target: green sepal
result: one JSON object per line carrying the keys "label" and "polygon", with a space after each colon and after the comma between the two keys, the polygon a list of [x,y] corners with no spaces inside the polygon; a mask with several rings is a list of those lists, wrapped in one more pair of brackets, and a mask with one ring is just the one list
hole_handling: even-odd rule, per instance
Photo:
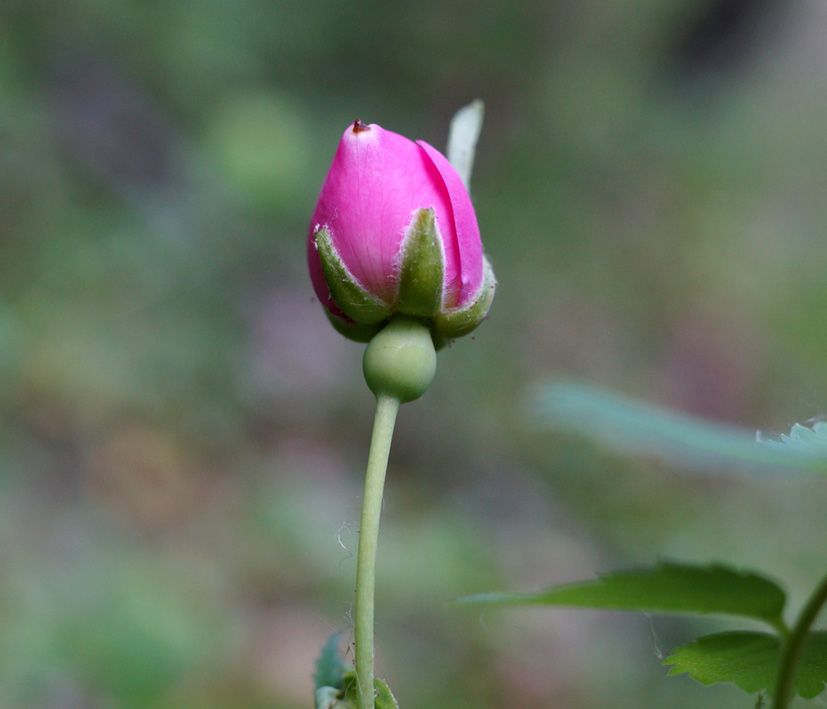
{"label": "green sepal", "polygon": [[496,280],[490,262],[484,256],[484,270],[482,284],[475,298],[462,308],[448,309],[436,314],[433,319],[435,334],[439,336],[444,340],[449,340],[468,334],[478,326],[485,318],[491,305],[494,296],[496,285]]}
{"label": "green sepal", "polygon": [[400,261],[396,312],[417,317],[432,317],[437,313],[441,305],[445,267],[445,259],[442,241],[435,223],[435,213],[433,208],[419,210],[411,223],[400,247]]}
{"label": "green sepal", "polygon": [[376,324],[363,324],[335,315],[326,309],[324,310],[330,322],[337,331],[342,335],[356,342],[363,343],[369,343],[377,333],[384,327],[385,323],[381,322]]}
{"label": "green sepal", "polygon": [[386,319],[392,310],[391,306],[369,293],[353,275],[338,254],[329,231],[321,226],[314,232],[314,239],[325,279],[334,301],[349,318],[359,324],[368,325],[379,323]]}

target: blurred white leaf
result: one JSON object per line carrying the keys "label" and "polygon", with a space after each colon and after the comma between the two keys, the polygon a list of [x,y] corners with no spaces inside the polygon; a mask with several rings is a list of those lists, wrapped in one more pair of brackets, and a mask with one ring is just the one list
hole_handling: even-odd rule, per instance
{"label": "blurred white leaf", "polygon": [[475,154],[476,145],[480,134],[484,113],[484,105],[481,100],[477,99],[457,112],[451,122],[447,147],[447,156],[449,161],[459,174],[466,188],[470,191],[470,181]]}

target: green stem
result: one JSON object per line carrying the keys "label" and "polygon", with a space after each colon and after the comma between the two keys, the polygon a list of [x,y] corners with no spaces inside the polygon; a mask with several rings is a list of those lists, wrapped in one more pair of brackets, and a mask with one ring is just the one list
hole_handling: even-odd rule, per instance
{"label": "green stem", "polygon": [[400,403],[398,399],[380,393],[377,397],[374,425],[367,467],[359,534],[356,587],[355,618],[355,662],[358,685],[359,709],[374,709],[374,599],[376,559],[384,483],[394,427]]}
{"label": "green stem", "polygon": [[781,654],[773,701],[772,709],[786,709],[792,697],[796,669],[806,640],[810,629],[822,608],[827,602],[827,576],[825,576],[807,601],[789,635],[782,643]]}

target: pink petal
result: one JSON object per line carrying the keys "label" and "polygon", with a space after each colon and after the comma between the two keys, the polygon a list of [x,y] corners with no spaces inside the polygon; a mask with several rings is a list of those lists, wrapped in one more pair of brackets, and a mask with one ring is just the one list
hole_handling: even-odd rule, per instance
{"label": "pink petal", "polygon": [[448,196],[453,224],[450,230],[444,228],[440,225],[445,241],[446,265],[446,292],[456,298],[455,302],[445,301],[448,307],[463,306],[477,294],[483,279],[483,252],[477,220],[470,197],[461,179],[456,171],[441,153],[420,139],[417,143],[439,175]]}

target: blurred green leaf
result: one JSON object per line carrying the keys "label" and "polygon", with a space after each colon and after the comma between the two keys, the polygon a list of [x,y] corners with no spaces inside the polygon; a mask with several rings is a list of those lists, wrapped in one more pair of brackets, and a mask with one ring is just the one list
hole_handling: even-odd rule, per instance
{"label": "blurred green leaf", "polygon": [[627,453],[656,456],[683,467],[702,469],[735,467],[757,469],[796,468],[827,473],[827,425],[811,429],[796,424],[791,435],[782,437],[783,443],[757,440],[755,433],[743,428],[697,418],[587,384],[569,381],[541,386],[535,398],[535,409],[543,421],[557,427],[571,430]]}
{"label": "blurred green leaf", "polygon": [[[775,683],[779,650],[779,637],[763,633],[740,631],[721,633],[702,637],[693,642],[678,648],[664,660],[664,665],[672,665],[668,675],[687,673],[705,686],[720,682],[732,682],[747,692],[770,691]],[[824,690],[827,679],[827,632],[811,633],[801,658],[794,687],[796,693],[805,698],[813,698]]]}
{"label": "blurred green leaf", "polygon": [[654,568],[610,573],[596,580],[555,587],[538,593],[526,594],[504,593],[486,593],[463,597],[457,601],[462,604],[514,605],[548,605],[635,611],[654,613],[681,613],[730,615],[758,619],[776,627],[782,622],[781,617],[785,602],[785,594],[775,583],[754,573],[740,571],[721,565],[696,566],[662,562]]}
{"label": "blurred green leaf", "polygon": [[316,665],[315,684],[317,689],[328,687],[340,690],[344,685],[344,679],[347,669],[343,656],[339,648],[341,634],[337,632],[331,635],[324,647]]}

